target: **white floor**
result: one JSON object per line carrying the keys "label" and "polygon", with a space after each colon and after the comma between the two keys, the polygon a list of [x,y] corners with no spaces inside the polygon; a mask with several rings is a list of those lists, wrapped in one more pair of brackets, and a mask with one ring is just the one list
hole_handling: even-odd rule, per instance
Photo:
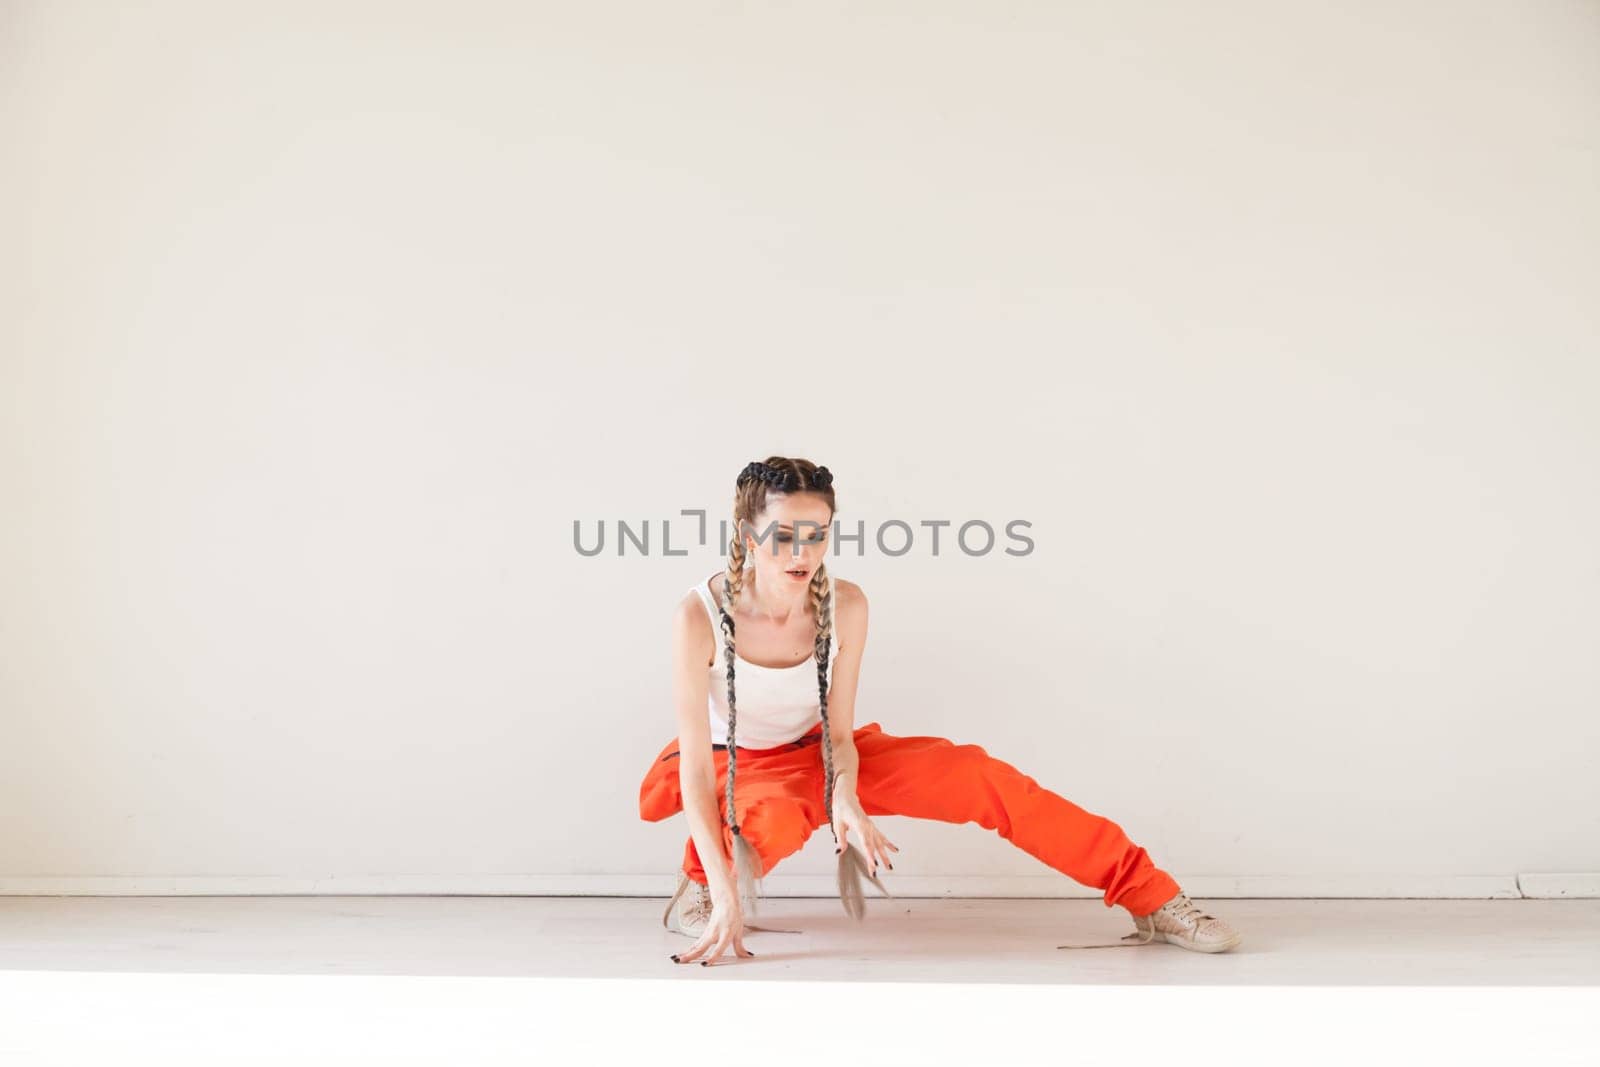
{"label": "white floor", "polygon": [[1600,900],[1348,900],[1222,899],[1198,901],[1242,931],[1244,943],[1231,952],[1207,956],[1168,945],[1063,950],[1059,943],[1115,940],[1132,929],[1124,912],[1094,900],[869,898],[867,920],[854,924],[834,899],[769,898],[758,922],[800,928],[801,934],[750,932],[745,943],[758,957],[708,967],[675,965],[667,956],[691,944],[659,924],[665,898],[437,897],[0,897],[0,971],[182,972],[335,975],[498,976],[701,980],[718,973],[743,980],[1093,984],[1270,985],[1594,986],[1600,983]]}

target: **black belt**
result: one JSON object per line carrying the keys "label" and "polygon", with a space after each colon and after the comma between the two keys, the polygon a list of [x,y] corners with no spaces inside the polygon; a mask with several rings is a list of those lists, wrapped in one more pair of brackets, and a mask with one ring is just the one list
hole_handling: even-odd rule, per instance
{"label": "black belt", "polygon": [[[816,744],[820,739],[820,734],[806,735],[788,744],[793,748],[799,748],[809,744]],[[661,762],[680,755],[680,751],[674,750],[661,757]],[[712,749],[726,751],[728,746],[722,743],[713,743]]]}

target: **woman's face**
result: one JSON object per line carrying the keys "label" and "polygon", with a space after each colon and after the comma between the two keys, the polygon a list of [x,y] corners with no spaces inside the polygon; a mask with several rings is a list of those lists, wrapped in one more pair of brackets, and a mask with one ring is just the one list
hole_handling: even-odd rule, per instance
{"label": "woman's face", "polygon": [[757,582],[765,588],[774,589],[786,587],[805,588],[826,556],[831,533],[832,511],[825,499],[817,494],[803,491],[789,494],[768,493],[766,509],[745,532],[746,551],[757,571]]}

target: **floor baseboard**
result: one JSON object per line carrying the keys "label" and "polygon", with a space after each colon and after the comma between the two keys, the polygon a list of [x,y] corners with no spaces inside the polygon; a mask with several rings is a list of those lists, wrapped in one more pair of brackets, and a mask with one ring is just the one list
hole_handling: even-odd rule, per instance
{"label": "floor baseboard", "polygon": [[[7,896],[424,895],[665,897],[676,884],[676,871],[647,874],[587,875],[395,875],[312,877],[74,877],[22,876],[0,877],[0,895]],[[1438,898],[1443,899],[1600,898],[1600,873],[1457,876],[1375,875],[1351,876],[1184,876],[1174,872],[1185,892],[1195,898]],[[1102,894],[1059,874],[1016,876],[919,876],[884,873],[883,880],[892,896],[910,898],[1100,898]],[[776,873],[763,882],[764,895],[774,897],[833,897],[839,892],[833,874]],[[879,895],[869,884],[868,896]]]}

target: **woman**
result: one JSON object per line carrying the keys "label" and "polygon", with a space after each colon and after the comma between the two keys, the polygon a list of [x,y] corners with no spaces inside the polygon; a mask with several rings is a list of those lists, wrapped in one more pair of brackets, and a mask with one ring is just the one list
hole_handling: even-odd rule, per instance
{"label": "woman", "polygon": [[685,810],[691,831],[677,887],[662,922],[696,941],[672,960],[710,965],[726,951],[752,958],[742,939],[755,910],[755,882],[823,825],[829,826],[837,845],[841,897],[849,914],[862,917],[861,876],[883,889],[877,872],[898,849],[875,825],[870,816],[891,814],[983,825],[1080,883],[1103,890],[1105,906],[1122,905],[1131,914],[1137,931],[1110,945],[1164,942],[1213,953],[1236,947],[1241,936],[1223,921],[1200,910],[1117,824],[1070,802],[978,746],[935,737],[889,735],[875,722],[855,728],[855,695],[867,630],[867,600],[857,584],[830,577],[824,564],[835,507],[831,472],[804,459],[775,456],[748,464],[735,481],[734,527],[726,570],[697,584],[679,603],[674,626],[674,684],[678,737],[661,751],[640,787],[640,817],[655,822]]}

